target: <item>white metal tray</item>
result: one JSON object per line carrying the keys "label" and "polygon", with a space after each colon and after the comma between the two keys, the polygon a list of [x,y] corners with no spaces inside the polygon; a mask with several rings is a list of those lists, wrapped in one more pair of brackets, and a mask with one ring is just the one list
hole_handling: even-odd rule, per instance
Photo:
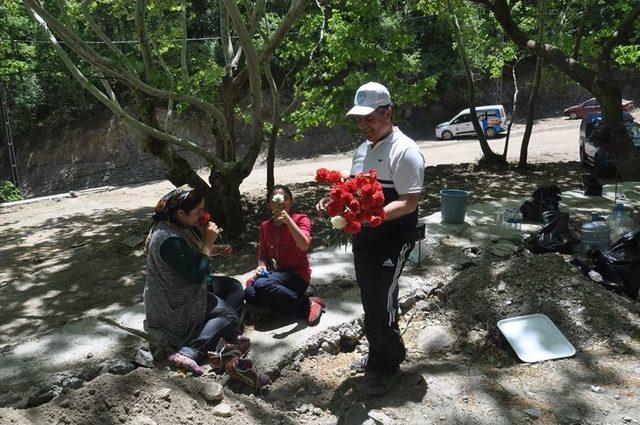
{"label": "white metal tray", "polygon": [[573,356],[577,352],[573,346],[549,318],[543,314],[532,314],[530,315],[522,316],[505,319],[498,321],[497,325],[500,330],[521,360],[528,363]]}

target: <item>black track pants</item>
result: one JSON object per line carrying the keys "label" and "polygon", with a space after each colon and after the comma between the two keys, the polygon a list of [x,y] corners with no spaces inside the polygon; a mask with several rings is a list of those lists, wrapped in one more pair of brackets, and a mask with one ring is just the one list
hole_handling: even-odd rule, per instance
{"label": "black track pants", "polygon": [[368,367],[374,369],[396,369],[406,357],[406,351],[398,328],[398,280],[405,263],[415,243],[413,239],[407,240],[388,238],[362,243],[354,243],[354,260],[357,283],[360,289],[361,297],[365,315],[364,320],[365,334],[369,343],[369,352]]}

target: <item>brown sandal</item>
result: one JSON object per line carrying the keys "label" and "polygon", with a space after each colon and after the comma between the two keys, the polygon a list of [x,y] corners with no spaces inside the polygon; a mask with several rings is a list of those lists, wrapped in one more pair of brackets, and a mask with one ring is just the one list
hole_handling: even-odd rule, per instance
{"label": "brown sandal", "polygon": [[240,336],[236,344],[225,344],[219,352],[207,352],[208,361],[212,368],[216,370],[220,370],[224,368],[228,362],[237,357],[245,357],[251,347],[251,343],[249,338]]}
{"label": "brown sandal", "polygon": [[226,364],[225,370],[229,375],[239,381],[259,390],[271,383],[269,376],[258,371],[251,360],[235,357]]}

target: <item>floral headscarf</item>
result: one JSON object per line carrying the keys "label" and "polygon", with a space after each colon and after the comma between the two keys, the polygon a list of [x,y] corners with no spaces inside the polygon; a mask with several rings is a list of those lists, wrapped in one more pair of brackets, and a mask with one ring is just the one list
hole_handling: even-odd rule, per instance
{"label": "floral headscarf", "polygon": [[187,198],[193,189],[188,185],[183,185],[172,190],[163,196],[161,198],[156,205],[153,217],[154,222],[169,220],[172,213],[176,211],[180,202]]}
{"label": "floral headscarf", "polygon": [[152,217],[153,223],[145,242],[145,252],[148,253],[148,247],[154,232],[160,222],[165,222],[172,226],[182,234],[190,245],[197,250],[201,249],[203,242],[202,237],[197,230],[188,226],[179,226],[171,220],[172,214],[176,212],[179,208],[180,203],[186,199],[193,190],[189,185],[183,185],[172,190],[163,196],[157,203]]}

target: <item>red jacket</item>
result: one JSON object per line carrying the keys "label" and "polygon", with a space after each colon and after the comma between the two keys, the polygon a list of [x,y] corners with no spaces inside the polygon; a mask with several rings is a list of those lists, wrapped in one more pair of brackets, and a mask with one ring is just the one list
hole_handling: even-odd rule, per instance
{"label": "red jacket", "polygon": [[[270,259],[276,259],[278,270],[291,270],[297,274],[309,283],[311,274],[311,270],[306,252],[298,248],[286,224],[276,226],[273,220],[269,219],[262,222],[260,226],[259,245],[258,259],[264,261],[270,269],[271,265]],[[309,218],[306,214],[292,213],[291,217],[296,224],[304,234],[310,238],[311,234],[311,223]]]}

